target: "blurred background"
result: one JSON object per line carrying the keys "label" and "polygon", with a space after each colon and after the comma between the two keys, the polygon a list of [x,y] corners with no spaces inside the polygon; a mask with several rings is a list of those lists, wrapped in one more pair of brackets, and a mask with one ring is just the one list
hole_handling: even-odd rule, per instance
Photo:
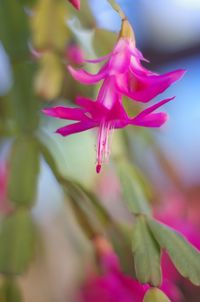
{"label": "blurred background", "polygon": [[[182,68],[187,71],[183,79],[171,87],[156,100],[160,100],[172,96],[176,96],[175,100],[163,108],[169,113],[170,119],[161,130],[144,130],[130,129],[114,133],[111,162],[107,164],[100,175],[95,174],[95,136],[93,130],[65,138],[54,135],[55,130],[65,123],[42,116],[41,108],[58,104],[72,104],[76,95],[95,95],[95,88],[81,86],[67,75],[66,65],[76,59],[68,51],[71,45],[77,45],[85,57],[102,56],[113,48],[117,37],[116,33],[120,30],[120,18],[106,0],[94,0],[82,1],[80,12],[76,12],[69,4],[66,8],[67,21],[57,26],[57,20],[65,13],[63,8],[53,16],[55,33],[51,27],[52,19],[44,13],[51,1],[47,2],[40,0],[38,5],[24,1],[24,8],[27,18],[31,19],[29,46],[34,67],[34,79],[31,75],[25,86],[34,86],[37,103],[36,109],[31,103],[25,105],[27,112],[37,112],[39,122],[33,131],[39,141],[43,142],[52,153],[58,166],[59,173],[71,181],[78,182],[98,196],[102,204],[120,225],[129,228],[132,218],[123,203],[120,180],[116,175],[116,164],[118,156],[127,157],[135,168],[137,177],[142,179],[141,185],[146,197],[153,207],[156,215],[162,221],[181,221],[195,228],[197,234],[200,229],[200,166],[199,162],[200,134],[199,130],[200,118],[200,4],[199,0],[137,0],[117,0],[133,26],[136,36],[137,46],[151,63],[145,67],[160,73]],[[31,169],[37,164],[41,167],[31,177],[30,185],[35,184],[34,203],[26,205],[38,237],[36,250],[34,258],[25,255],[30,263],[29,269],[17,278],[19,285],[23,292],[23,301],[31,302],[50,301],[54,302],[74,301],[74,293],[86,275],[91,264],[92,248],[81,227],[77,223],[71,207],[56,174],[52,172],[52,165],[39,153],[38,162],[30,165]],[[0,208],[2,220],[9,216],[13,209],[9,199],[19,193],[17,179],[24,173],[23,184],[29,172],[20,166],[20,162],[30,163],[32,156],[24,157],[29,151],[22,147],[25,138],[33,135],[32,130],[23,128],[23,102],[11,102],[18,94],[18,90],[13,89],[16,77],[24,76],[18,88],[23,86],[26,76],[23,71],[13,67],[22,54],[13,58],[4,42],[3,29],[0,34],[0,115],[1,153]],[[181,301],[199,301],[200,290],[189,284],[186,285],[181,278],[177,282],[184,293]],[[47,46],[43,47],[40,31],[45,22],[52,30],[47,39]],[[15,119],[22,125],[23,140],[17,142],[20,148],[15,145],[21,134],[16,130]],[[58,39],[53,39],[53,34],[57,35],[56,29],[63,32]],[[4,259],[6,252],[0,252],[0,265]],[[12,162],[14,152],[22,154]],[[5,6],[1,5],[0,17],[4,13]],[[34,19],[38,14],[43,22]],[[9,9],[14,11],[15,7],[11,3]],[[9,177],[15,170],[15,177]],[[64,26],[68,29],[65,37]],[[6,23],[1,23],[2,27],[6,28]],[[124,246],[122,254],[127,252]],[[21,240],[26,240],[26,233]],[[28,116],[25,125],[29,124]],[[111,239],[115,238],[112,232]]]}

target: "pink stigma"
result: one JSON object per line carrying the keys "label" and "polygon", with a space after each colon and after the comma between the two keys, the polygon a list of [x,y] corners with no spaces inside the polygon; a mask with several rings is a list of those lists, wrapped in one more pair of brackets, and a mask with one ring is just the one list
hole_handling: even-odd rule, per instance
{"label": "pink stigma", "polygon": [[100,173],[101,169],[101,164],[97,164],[96,168],[96,172],[99,173]]}

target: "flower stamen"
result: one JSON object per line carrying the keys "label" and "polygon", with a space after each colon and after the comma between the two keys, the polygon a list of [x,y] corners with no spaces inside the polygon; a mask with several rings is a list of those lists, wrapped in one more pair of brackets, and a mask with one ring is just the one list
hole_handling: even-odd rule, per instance
{"label": "flower stamen", "polygon": [[114,123],[109,121],[103,121],[100,126],[98,135],[97,152],[97,159],[96,172],[99,173],[100,173],[102,164],[105,162],[108,162],[110,154],[111,138],[112,134],[114,127]]}

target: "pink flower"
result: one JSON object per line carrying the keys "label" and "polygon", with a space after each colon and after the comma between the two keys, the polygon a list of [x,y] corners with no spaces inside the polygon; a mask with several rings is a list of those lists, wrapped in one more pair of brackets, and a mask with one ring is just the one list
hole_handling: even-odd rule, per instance
{"label": "pink flower", "polygon": [[83,131],[97,127],[99,128],[97,147],[97,163],[96,170],[99,174],[103,162],[108,160],[110,152],[110,134],[114,128],[123,128],[129,125],[148,127],[160,127],[166,120],[168,116],[164,113],[154,113],[154,111],[174,98],[170,98],[162,101],[144,110],[136,116],[130,118],[124,110],[122,102],[122,95],[124,94],[135,100],[144,102],[148,101],[158,94],[162,92],[183,75],[184,71],[179,70],[160,76],[153,73],[147,70],[140,64],[140,60],[144,59],[142,54],[135,48],[133,32],[128,22],[125,18],[122,22],[122,28],[120,34],[120,38],[113,52],[107,56],[90,62],[98,62],[110,58],[95,76],[83,70],[77,71],[70,66],[68,67],[73,77],[83,83],[90,84],[94,84],[103,79],[103,82],[98,94],[96,102],[81,97],[76,100],[77,104],[83,108],[71,108],[57,107],[43,110],[44,113],[50,116],[78,121],[77,123],[58,129],[57,132],[64,136]]}
{"label": "pink flower", "polygon": [[171,299],[171,301],[175,302],[179,302],[183,301],[183,295],[181,291],[177,285],[174,281],[168,278],[166,278],[164,270],[162,266],[163,274],[163,281],[161,287],[160,285],[160,289]]}
{"label": "pink flower", "polygon": [[70,66],[68,68],[73,78],[82,83],[90,85],[95,84],[101,80],[106,80],[110,77],[113,77],[113,88],[120,93],[123,94],[136,101],[147,102],[159,94],[166,90],[169,86],[182,77],[185,71],[181,69],[170,72],[160,75],[148,70],[141,65],[141,61],[145,61],[148,62],[143,56],[141,52],[136,48],[134,36],[131,27],[127,20],[122,20],[122,28],[119,39],[112,53],[111,53],[104,57],[94,60],[84,60],[89,63],[95,63],[107,60],[106,62],[97,74],[91,74],[82,69],[76,70]]}
{"label": "pink flower", "polygon": [[0,199],[1,201],[6,199],[7,197],[7,190],[8,176],[8,172],[7,167],[4,162],[0,162]]}
{"label": "pink flower", "polygon": [[68,0],[75,8],[79,10],[80,8],[80,0]]}
{"label": "pink flower", "polygon": [[8,199],[7,191],[8,181],[8,168],[7,164],[3,161],[1,162],[0,163],[0,214],[5,215],[6,215],[12,212],[13,208]]}
{"label": "pink flower", "polygon": [[[93,273],[86,281],[80,292],[79,297],[79,301],[84,302],[122,302],[142,302],[145,293],[149,287],[148,285],[142,285],[137,281],[130,277],[124,275],[120,268],[120,265],[118,259],[113,250],[109,248],[106,243],[106,248],[103,247],[99,254],[99,263],[101,274]],[[101,238],[97,240],[102,240]]]}
{"label": "pink flower", "polygon": [[83,63],[84,61],[84,57],[83,52],[79,46],[74,43],[72,43],[68,45],[66,49],[65,55],[67,60],[69,60],[71,63],[76,64],[78,65]]}
{"label": "pink flower", "polygon": [[117,93],[113,87],[114,83],[113,77],[110,77],[109,81],[105,81],[100,90],[96,102],[92,101],[92,100],[80,97],[76,99],[76,103],[82,108],[70,108],[58,106],[53,108],[47,108],[42,111],[47,115],[58,118],[77,121],[77,122],[58,129],[56,132],[64,136],[67,136],[75,133],[80,132],[97,127],[99,128],[97,146],[97,163],[96,170],[99,174],[103,162],[108,160],[110,152],[110,138],[109,136],[113,129],[123,128],[129,125],[148,127],[159,127],[167,120],[167,114],[162,112],[156,113],[154,111],[164,104],[173,99],[173,98],[166,99],[144,110],[134,117],[129,118],[123,107],[122,102],[121,95]]}

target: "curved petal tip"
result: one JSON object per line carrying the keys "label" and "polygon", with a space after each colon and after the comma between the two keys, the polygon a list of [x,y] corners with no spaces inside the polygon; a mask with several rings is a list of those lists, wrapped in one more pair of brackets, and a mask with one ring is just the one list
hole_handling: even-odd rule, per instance
{"label": "curved petal tip", "polygon": [[42,113],[48,116],[52,116],[55,117],[56,116],[54,110],[51,109],[53,108],[45,108],[41,110]]}
{"label": "curved petal tip", "polygon": [[76,9],[80,10],[80,0],[69,0],[69,1]]}

